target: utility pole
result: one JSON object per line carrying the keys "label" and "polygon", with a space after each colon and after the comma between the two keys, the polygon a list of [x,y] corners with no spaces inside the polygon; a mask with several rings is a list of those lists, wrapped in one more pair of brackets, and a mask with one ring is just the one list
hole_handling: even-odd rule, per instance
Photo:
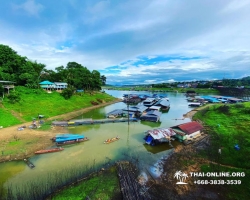
{"label": "utility pole", "polygon": [[127,106],[128,116],[128,126],[129,124],[129,101],[130,95],[128,94],[127,102]]}

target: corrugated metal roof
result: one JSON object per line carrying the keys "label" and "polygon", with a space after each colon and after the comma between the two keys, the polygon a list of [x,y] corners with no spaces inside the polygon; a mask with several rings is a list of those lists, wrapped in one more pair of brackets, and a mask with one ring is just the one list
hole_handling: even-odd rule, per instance
{"label": "corrugated metal roof", "polygon": [[173,130],[174,129],[168,128],[161,128],[159,129],[155,129],[146,131],[146,133],[150,134],[154,139],[159,139],[168,137],[172,136],[176,134]]}
{"label": "corrugated metal roof", "polygon": [[187,134],[188,134],[188,135],[200,130],[203,129],[203,126],[197,122],[195,121],[191,122],[190,122],[183,124],[177,125],[178,129],[179,128]]}
{"label": "corrugated metal roof", "polygon": [[150,110],[152,111],[148,111],[146,115],[150,115],[161,116],[162,113],[157,110]]}

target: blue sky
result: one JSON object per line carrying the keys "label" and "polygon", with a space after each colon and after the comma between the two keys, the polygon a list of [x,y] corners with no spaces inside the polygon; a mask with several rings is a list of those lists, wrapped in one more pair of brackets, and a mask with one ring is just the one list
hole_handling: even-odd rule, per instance
{"label": "blue sky", "polygon": [[38,62],[45,64],[47,69],[54,69],[59,66],[66,66],[68,62],[76,61],[91,70],[98,70],[107,77],[107,84],[143,84],[182,81],[209,80],[227,78],[241,78],[249,75],[250,55],[250,0],[235,1],[231,0],[190,0],[186,1],[180,0],[131,0],[122,1],[114,0],[59,0],[16,0],[6,1],[2,0],[0,10],[0,43],[8,45],[21,55]]}

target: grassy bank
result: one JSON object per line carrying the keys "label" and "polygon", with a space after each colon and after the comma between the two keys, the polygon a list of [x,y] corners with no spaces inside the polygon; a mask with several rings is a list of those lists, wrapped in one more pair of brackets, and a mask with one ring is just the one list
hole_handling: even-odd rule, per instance
{"label": "grassy bank", "polygon": [[[195,114],[193,119],[199,119],[203,121],[207,132],[211,135],[211,140],[210,138],[211,145],[205,150],[199,153],[201,157],[214,162],[207,165],[201,165],[201,171],[206,172],[244,172],[246,176],[242,177],[218,178],[225,180],[240,180],[241,184],[209,186],[215,191],[225,194],[225,199],[248,199],[250,192],[250,182],[248,178],[250,174],[250,132],[249,128],[250,124],[250,103],[242,103],[244,104],[224,105],[220,106],[216,105],[208,107]],[[234,147],[237,143],[240,148],[239,151]],[[218,149],[222,150],[220,155]],[[217,178],[209,178],[213,180]]]}
{"label": "grassy bank", "polygon": [[30,121],[38,116],[38,114],[43,115],[47,118],[69,112],[92,106],[91,101],[94,101],[98,103],[97,99],[101,100],[104,102],[108,102],[114,100],[115,98],[109,95],[100,92],[96,92],[92,94],[86,93],[77,93],[68,100],[66,100],[57,92],[48,93],[42,90],[38,89],[30,89],[23,87],[16,87],[15,89],[21,98],[20,103],[11,104],[6,97],[2,103],[2,108],[0,108],[0,112],[1,116],[0,121],[0,126],[4,127],[9,126],[23,122]]}
{"label": "grassy bank", "polygon": [[100,172],[99,173],[94,175],[90,178],[81,182],[76,185],[74,185],[70,186],[65,189],[54,195],[51,199],[56,200],[75,200],[86,199],[87,197],[90,199],[100,199],[104,200],[117,199],[121,199],[119,180],[117,176],[117,171],[116,167],[111,167],[110,169]]}

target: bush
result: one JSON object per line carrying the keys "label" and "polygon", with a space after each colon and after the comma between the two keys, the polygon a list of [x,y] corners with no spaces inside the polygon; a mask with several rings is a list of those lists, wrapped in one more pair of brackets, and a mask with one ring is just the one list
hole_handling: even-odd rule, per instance
{"label": "bush", "polygon": [[64,89],[61,94],[65,99],[70,99],[71,97],[71,95],[72,97],[75,91],[75,88],[71,87],[67,87],[69,88]]}
{"label": "bush", "polygon": [[21,98],[19,94],[18,93],[13,91],[13,92],[10,93],[7,97],[10,103],[12,103],[12,104],[20,102]]}

